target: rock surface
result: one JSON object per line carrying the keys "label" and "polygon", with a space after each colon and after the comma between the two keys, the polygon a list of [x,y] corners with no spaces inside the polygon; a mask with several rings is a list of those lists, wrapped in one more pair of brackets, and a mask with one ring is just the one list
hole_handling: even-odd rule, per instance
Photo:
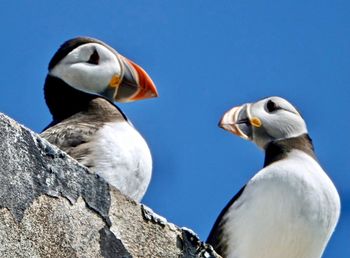
{"label": "rock surface", "polygon": [[195,234],[189,230],[179,228],[154,213],[150,209],[127,198],[116,189],[110,186],[100,177],[91,173],[87,169],[58,149],[6,116],[0,113],[0,219],[0,257],[136,257],[218,257],[210,246],[201,242]]}

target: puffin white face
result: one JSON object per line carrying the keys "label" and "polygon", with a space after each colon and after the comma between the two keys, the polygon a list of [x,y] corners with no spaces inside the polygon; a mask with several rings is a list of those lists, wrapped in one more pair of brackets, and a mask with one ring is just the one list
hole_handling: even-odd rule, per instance
{"label": "puffin white face", "polygon": [[279,97],[270,97],[254,103],[245,104],[241,106],[233,108],[225,113],[219,124],[221,127],[245,139],[253,140],[259,147],[264,148],[270,142],[275,140],[291,138],[307,133],[307,128],[303,119],[294,106],[284,99]]}
{"label": "puffin white face", "polygon": [[122,66],[116,54],[106,47],[97,43],[86,43],[74,49],[63,58],[49,73],[51,75],[60,78],[72,87],[76,88],[76,89],[90,93],[102,93],[109,87],[116,87],[123,75]]}
{"label": "puffin white face", "polygon": [[[97,94],[106,97],[112,101],[127,102],[156,97],[158,96],[157,90],[152,80],[149,76],[141,67],[118,53],[112,48],[103,42],[92,38],[84,37],[78,37],[67,41],[59,48],[51,60],[49,66],[49,72],[48,76],[60,79],[69,86],[78,90],[92,94]],[[46,89],[53,86],[49,84],[45,84]]]}

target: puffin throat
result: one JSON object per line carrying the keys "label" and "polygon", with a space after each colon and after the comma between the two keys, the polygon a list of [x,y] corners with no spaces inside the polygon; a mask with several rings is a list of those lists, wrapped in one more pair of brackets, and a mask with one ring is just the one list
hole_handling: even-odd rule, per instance
{"label": "puffin throat", "polygon": [[57,123],[79,112],[87,109],[89,102],[99,96],[91,94],[77,90],[70,86],[62,80],[56,77],[50,76],[52,75],[47,75],[45,82],[44,89],[45,100],[48,107],[55,123]]}

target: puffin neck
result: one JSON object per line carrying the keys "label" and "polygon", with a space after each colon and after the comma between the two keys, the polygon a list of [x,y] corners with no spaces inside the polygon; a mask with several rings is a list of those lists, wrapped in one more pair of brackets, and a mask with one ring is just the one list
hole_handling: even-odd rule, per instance
{"label": "puffin neck", "polygon": [[45,79],[44,91],[46,103],[53,117],[54,122],[57,123],[79,112],[87,109],[90,101],[100,96],[87,93],[77,90],[70,86],[62,80],[56,77],[49,75]]}
{"label": "puffin neck", "polygon": [[316,160],[317,160],[311,138],[310,138],[308,134],[303,134],[292,138],[284,139],[273,141],[268,144],[265,149],[265,155],[264,168],[272,163],[283,159],[287,157],[288,153],[295,149],[299,150],[304,152]]}

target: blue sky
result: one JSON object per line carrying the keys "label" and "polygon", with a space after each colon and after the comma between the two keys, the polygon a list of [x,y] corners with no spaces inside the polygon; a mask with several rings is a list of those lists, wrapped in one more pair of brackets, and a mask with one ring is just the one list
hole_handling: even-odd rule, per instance
{"label": "blue sky", "polygon": [[350,55],[350,2],[345,0],[324,1],[320,0],[261,1],[257,0],[215,1],[202,0],[114,1],[43,1],[0,2],[1,43],[0,110],[38,133],[49,123],[51,118],[44,101],[42,89],[47,70],[47,64],[58,47],[64,41],[78,35],[85,35],[98,38],[108,43],[121,53],[142,66],[150,75],[158,87],[161,98],[119,105],[149,142],[154,158],[154,172],[152,182],[143,202],[175,224],[192,228],[205,240],[218,214],[239,188],[262,167],[263,153],[252,144],[218,128],[217,123],[223,112],[235,105],[256,100],[271,95],[277,95],[287,98],[301,110],[305,118],[320,161],[338,188],[342,201],[342,217],[324,257],[350,257],[349,235],[350,227],[350,161],[348,153],[350,124],[349,108],[350,98]]}

